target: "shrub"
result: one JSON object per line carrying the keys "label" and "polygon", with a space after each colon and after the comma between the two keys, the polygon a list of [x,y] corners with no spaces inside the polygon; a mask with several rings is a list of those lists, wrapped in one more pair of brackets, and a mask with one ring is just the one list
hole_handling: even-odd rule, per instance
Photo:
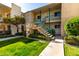
{"label": "shrub", "polygon": [[79,35],[79,17],[75,17],[70,19],[69,20],[65,25],[64,27],[66,34],[71,35],[75,35],[75,36]]}
{"label": "shrub", "polygon": [[48,32],[53,35],[55,36],[55,30],[53,29],[48,29]]}
{"label": "shrub", "polygon": [[75,45],[79,45],[79,36],[68,36],[64,37],[66,43]]}
{"label": "shrub", "polygon": [[42,34],[36,30],[33,30],[31,34],[28,36],[32,38],[44,39],[44,41],[46,37]]}
{"label": "shrub", "polygon": [[14,35],[23,35],[23,32],[19,32]]}

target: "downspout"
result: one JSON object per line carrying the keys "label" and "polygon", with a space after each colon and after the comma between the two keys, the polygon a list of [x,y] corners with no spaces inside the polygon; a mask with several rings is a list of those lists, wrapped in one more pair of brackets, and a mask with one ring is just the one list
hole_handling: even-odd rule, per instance
{"label": "downspout", "polygon": [[49,31],[50,29],[50,7],[48,10],[48,15],[49,17],[48,16],[49,20]]}
{"label": "downspout", "polygon": [[[41,10],[40,12],[40,17],[41,17]],[[40,18],[40,22],[41,22],[41,18]]]}

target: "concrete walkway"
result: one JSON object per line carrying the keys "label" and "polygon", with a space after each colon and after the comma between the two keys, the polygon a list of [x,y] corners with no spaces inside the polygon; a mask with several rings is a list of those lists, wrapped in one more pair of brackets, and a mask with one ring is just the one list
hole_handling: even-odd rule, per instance
{"label": "concrete walkway", "polygon": [[5,38],[0,38],[0,41],[11,40],[9,39],[15,38],[24,37],[22,36],[17,36],[13,37],[9,37]]}
{"label": "concrete walkway", "polygon": [[63,40],[61,39],[56,39],[54,43],[54,41],[51,41],[49,44],[42,52],[39,56],[64,56],[64,51],[63,44]]}

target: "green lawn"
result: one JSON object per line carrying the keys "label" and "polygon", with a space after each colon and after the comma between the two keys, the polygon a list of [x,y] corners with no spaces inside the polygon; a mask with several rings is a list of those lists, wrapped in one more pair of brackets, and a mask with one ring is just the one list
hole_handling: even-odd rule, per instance
{"label": "green lawn", "polygon": [[64,47],[64,55],[67,56],[79,56],[79,47],[73,46],[71,46],[67,44],[65,44]]}
{"label": "green lawn", "polygon": [[48,44],[47,40],[45,43],[40,43],[42,42],[37,41],[27,38],[16,38],[14,39],[13,39],[5,41],[0,42],[0,56],[38,56],[42,51]]}
{"label": "green lawn", "polygon": [[0,39],[1,38],[13,37],[12,35],[0,35]]}

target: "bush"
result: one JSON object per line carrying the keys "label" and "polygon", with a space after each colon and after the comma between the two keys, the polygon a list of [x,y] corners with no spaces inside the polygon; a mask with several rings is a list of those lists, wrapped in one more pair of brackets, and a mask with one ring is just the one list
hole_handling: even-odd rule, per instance
{"label": "bush", "polygon": [[71,35],[75,35],[75,36],[79,35],[79,17],[75,17],[70,19],[69,20],[65,25],[64,28],[66,32],[66,34]]}
{"label": "bush", "polygon": [[14,35],[23,35],[23,32],[19,32]]}
{"label": "bush", "polygon": [[68,36],[64,37],[66,43],[74,45],[79,45],[79,36]]}
{"label": "bush", "polygon": [[32,38],[44,39],[45,41],[46,37],[45,36],[36,30],[33,30],[31,34],[28,36]]}
{"label": "bush", "polygon": [[55,36],[55,30],[53,29],[48,29],[48,32],[53,35]]}

